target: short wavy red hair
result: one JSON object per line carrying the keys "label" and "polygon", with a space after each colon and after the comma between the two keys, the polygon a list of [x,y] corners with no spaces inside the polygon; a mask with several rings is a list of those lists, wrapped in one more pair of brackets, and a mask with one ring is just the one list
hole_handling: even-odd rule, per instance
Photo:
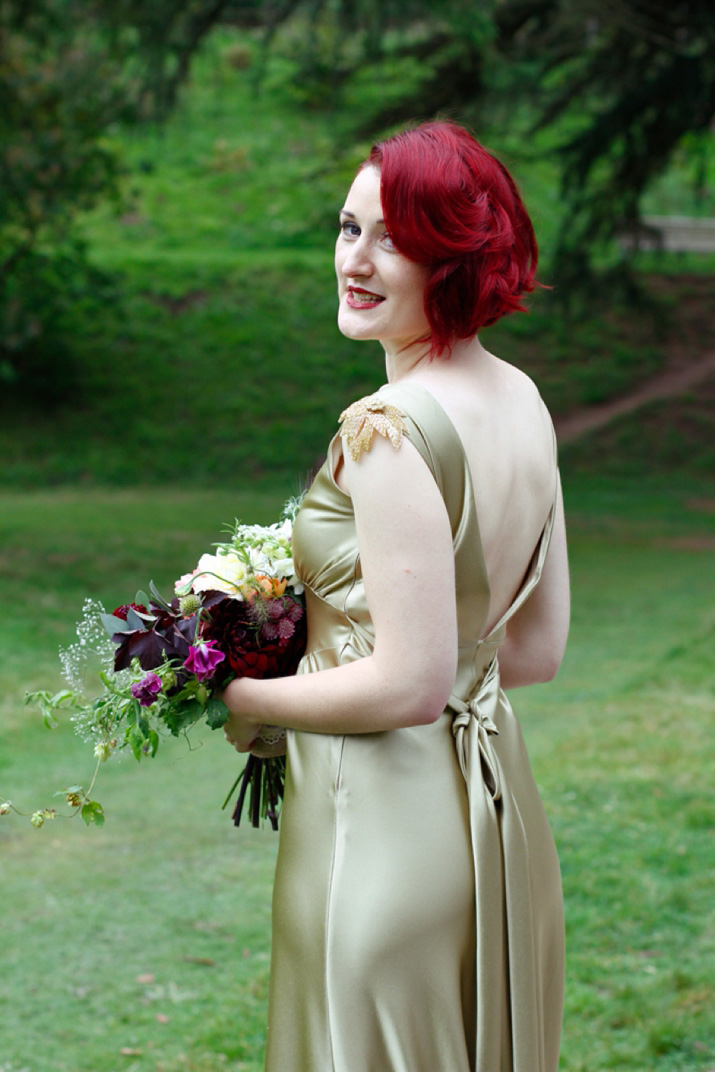
{"label": "short wavy red hair", "polygon": [[430,266],[423,303],[431,329],[432,356],[449,351],[454,340],[472,338],[478,331],[514,311],[526,311],[520,296],[534,289],[538,250],[532,222],[514,182],[505,166],[490,153],[463,127],[451,121],[433,121],[405,130],[375,144],[365,165],[372,165],[381,171],[381,200],[386,225],[396,249],[410,260]]}

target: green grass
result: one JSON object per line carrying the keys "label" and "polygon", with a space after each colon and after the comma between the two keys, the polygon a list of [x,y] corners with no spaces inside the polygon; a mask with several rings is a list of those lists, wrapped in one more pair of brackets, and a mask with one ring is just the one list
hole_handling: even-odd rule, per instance
{"label": "green grass", "polygon": [[[146,259],[136,261],[121,274],[115,299],[98,308],[89,301],[72,312],[72,389],[52,406],[27,396],[7,402],[0,428],[4,486],[22,488],[63,484],[124,485],[171,483],[189,486],[246,486],[305,473],[324,449],[346,404],[384,383],[384,358],[378,343],[358,344],[342,337],[336,327],[335,283],[330,254],[313,251],[282,251],[222,265]],[[556,317],[548,299],[540,295],[530,316],[514,317],[484,333],[484,344],[533,375],[553,412],[563,412],[578,404],[600,401],[622,391],[661,366],[665,356],[653,323],[646,318],[585,319],[575,325]]]}
{"label": "green grass", "polygon": [[[552,684],[518,691],[514,697],[559,846],[565,887],[569,951],[567,1008],[562,1066],[565,1072],[708,1072],[714,1060],[710,871],[715,860],[707,835],[715,816],[709,785],[713,761],[713,588],[707,569],[715,531],[712,486],[694,476],[674,486],[666,480],[566,482],[574,594],[573,630],[562,672]],[[236,772],[237,758],[219,736],[205,732],[190,752],[184,742],[163,743],[156,760],[103,767],[98,792],[109,816],[102,830],[58,819],[37,832],[16,815],[0,818],[0,867],[3,895],[0,1067],[4,1072],[257,1072],[261,1068],[268,974],[270,885],[277,838],[270,831],[234,830],[219,805]],[[84,595],[120,602],[152,576],[165,589],[234,515],[266,521],[273,517],[290,487],[260,494],[175,490],[57,490],[0,494],[3,594],[0,724],[0,791],[26,810],[51,803],[54,789],[88,775],[92,760],[67,724],[49,733],[21,703],[24,688],[59,685],[56,646],[70,642]]]}
{"label": "green grass", "polygon": [[[0,952],[4,965],[0,994],[7,1013],[0,1031],[0,1068],[44,1072],[98,1072],[117,1069],[220,1070],[224,1053],[231,1069],[259,1069],[268,967],[270,887],[276,840],[269,832],[235,831],[220,805],[242,763],[223,741],[207,732],[191,752],[184,742],[166,742],[152,768],[126,761],[103,768],[97,791],[111,818],[100,831],[60,819],[34,836],[25,818],[0,827],[3,902],[10,924],[2,929]],[[271,521],[290,488],[269,495],[82,491],[2,496],[1,527],[4,605],[18,611],[3,627],[0,775],[2,792],[29,807],[54,805],[53,791],[91,775],[92,757],[66,724],[50,734],[21,702],[25,687],[60,685],[56,648],[71,641],[84,597],[89,593],[112,607],[153,578],[164,591],[237,514],[249,520]],[[142,1055],[121,1055],[121,1049],[142,1050]]]}

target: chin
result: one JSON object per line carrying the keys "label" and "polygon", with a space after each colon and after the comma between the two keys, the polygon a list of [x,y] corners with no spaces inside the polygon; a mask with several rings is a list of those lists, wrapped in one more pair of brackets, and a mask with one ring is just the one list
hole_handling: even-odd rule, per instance
{"label": "chin", "polygon": [[373,329],[366,323],[360,321],[346,313],[341,309],[338,313],[337,322],[340,332],[346,337],[357,341],[364,340],[373,340],[378,337]]}

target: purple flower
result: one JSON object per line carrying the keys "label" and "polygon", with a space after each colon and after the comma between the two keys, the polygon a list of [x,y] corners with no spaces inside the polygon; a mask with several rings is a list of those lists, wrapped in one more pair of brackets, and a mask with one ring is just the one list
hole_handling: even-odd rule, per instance
{"label": "purple flower", "polygon": [[151,706],[162,689],[163,684],[160,676],[153,672],[149,672],[141,681],[136,683],[131,686],[131,690],[135,699],[138,699],[142,706]]}
{"label": "purple flower", "polygon": [[219,664],[225,660],[225,654],[216,648],[217,641],[210,640],[189,647],[189,655],[184,664],[185,668],[196,674],[199,682],[211,677]]}

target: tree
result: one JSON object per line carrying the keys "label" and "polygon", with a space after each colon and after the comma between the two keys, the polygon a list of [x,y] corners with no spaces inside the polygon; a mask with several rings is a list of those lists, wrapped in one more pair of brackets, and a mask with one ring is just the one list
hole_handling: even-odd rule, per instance
{"label": "tree", "polygon": [[524,137],[548,130],[555,132],[550,151],[559,159],[565,212],[556,255],[562,273],[587,277],[592,252],[621,229],[637,226],[642,195],[654,178],[663,172],[679,148],[689,152],[701,182],[715,113],[715,17],[711,0],[495,0],[483,5],[462,0],[385,0],[308,0],[290,5],[284,17],[306,19],[312,47],[304,50],[303,73],[309,79],[329,70],[334,92],[348,93],[364,76],[364,65],[378,59],[400,65],[402,73],[373,100],[366,93],[353,132],[363,138],[412,118],[444,113],[487,127],[507,102],[513,116],[522,116]]}
{"label": "tree", "polygon": [[546,87],[534,128],[541,131],[557,122],[564,131],[555,148],[562,166],[562,191],[567,205],[559,245],[562,268],[577,276],[588,266],[583,251],[611,238],[621,229],[638,227],[641,198],[652,181],[666,169],[678,147],[686,146],[696,167],[695,178],[702,180],[702,167],[715,114],[715,17],[710,0],[671,3],[666,0],[583,0],[531,6],[544,8],[515,34],[505,27],[499,43],[505,57],[534,62],[540,83]]}
{"label": "tree", "polygon": [[111,5],[89,0],[0,0],[0,381],[31,380],[36,391],[53,369],[45,393],[55,394],[62,384],[57,361],[62,315],[68,299],[92,277],[75,226],[76,216],[106,196],[118,196],[121,165],[108,136],[114,123],[163,118],[175,102],[178,89],[187,76],[191,58],[208,30],[223,16],[229,0],[116,0]]}

